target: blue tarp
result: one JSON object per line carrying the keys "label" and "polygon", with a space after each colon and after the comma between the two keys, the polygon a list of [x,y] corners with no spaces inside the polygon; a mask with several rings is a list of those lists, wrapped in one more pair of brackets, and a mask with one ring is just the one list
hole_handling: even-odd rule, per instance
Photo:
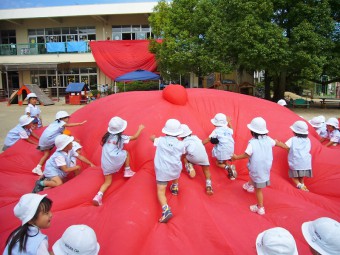
{"label": "blue tarp", "polygon": [[115,79],[115,81],[124,81],[141,80],[159,80],[160,78],[160,76],[154,73],[144,70],[135,70],[137,71],[130,72],[120,76]]}
{"label": "blue tarp", "polygon": [[53,42],[51,43],[46,43],[47,51],[47,52],[52,53],[60,52],[64,52],[66,51],[65,47],[65,43],[63,42]]}
{"label": "blue tarp", "polygon": [[67,86],[66,91],[66,92],[71,93],[75,93],[79,92],[78,93],[84,90],[84,89],[88,90],[87,84],[86,86],[85,83],[71,83]]}
{"label": "blue tarp", "polygon": [[67,52],[86,52],[87,49],[87,45],[85,41],[75,41],[73,42],[67,42]]}

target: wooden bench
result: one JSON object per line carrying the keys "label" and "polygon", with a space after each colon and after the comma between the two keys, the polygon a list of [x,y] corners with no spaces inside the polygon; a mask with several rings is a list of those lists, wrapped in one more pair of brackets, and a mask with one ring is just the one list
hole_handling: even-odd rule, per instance
{"label": "wooden bench", "polygon": [[340,99],[334,98],[319,98],[321,99],[320,104],[321,102],[321,108],[326,108],[326,105],[333,104],[337,104],[339,109],[340,107]]}
{"label": "wooden bench", "polygon": [[310,105],[309,101],[306,100],[302,98],[297,98],[299,99],[292,100],[291,103],[293,107],[293,108],[302,106],[302,107],[306,106],[308,109]]}

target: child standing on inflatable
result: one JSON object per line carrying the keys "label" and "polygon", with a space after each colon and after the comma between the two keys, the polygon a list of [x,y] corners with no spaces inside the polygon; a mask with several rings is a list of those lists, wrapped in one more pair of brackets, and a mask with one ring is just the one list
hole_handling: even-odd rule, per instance
{"label": "child standing on inflatable", "polygon": [[48,250],[48,240],[47,236],[41,233],[40,229],[45,229],[50,227],[52,215],[51,211],[52,201],[44,195],[34,194],[30,193],[22,196],[19,202],[14,208],[14,214],[21,221],[21,225],[10,234],[7,240],[5,249],[2,255],[21,254],[50,254]]}
{"label": "child standing on inflatable", "polygon": [[325,146],[329,147],[330,146],[334,146],[338,145],[339,142],[340,144],[340,135],[339,126],[339,122],[337,118],[331,117],[333,118],[329,118],[326,122],[327,133],[327,137],[326,138],[322,138],[321,137],[320,142],[323,142],[328,139],[329,141]]}
{"label": "child standing on inflatable", "polygon": [[236,169],[234,165],[230,163],[232,156],[234,152],[234,146],[233,131],[231,123],[231,118],[226,116],[225,114],[221,113],[217,113],[211,121],[215,128],[208,138],[203,141],[203,144],[210,142],[214,144],[214,147],[212,151],[212,156],[216,158],[216,162],[217,166],[224,169],[228,171],[228,178],[231,180],[235,180],[237,176]]}
{"label": "child standing on inflatable", "polygon": [[40,108],[36,105],[37,103],[37,95],[34,93],[29,93],[26,98],[28,102],[28,106],[25,109],[25,113],[29,116],[34,118],[38,120],[38,128],[42,127],[42,123],[41,112]]}
{"label": "child standing on inflatable", "polygon": [[4,151],[13,145],[19,140],[22,139],[32,144],[36,144],[37,146],[37,142],[31,139],[30,136],[35,137],[38,141],[39,137],[32,131],[32,127],[34,119],[26,115],[24,115],[19,118],[19,124],[9,131],[5,138],[4,145],[2,149]]}
{"label": "child standing on inflatable", "polygon": [[277,141],[276,140],[277,146],[288,150],[289,177],[292,179],[297,188],[307,192],[308,190],[304,183],[304,177],[312,177],[312,157],[310,152],[311,148],[311,143],[308,137],[308,127],[305,122],[300,120],[295,122],[290,128],[294,132],[294,136],[284,143]]}
{"label": "child standing on inflatable", "polygon": [[62,134],[66,126],[67,127],[72,127],[82,125],[87,122],[85,121],[84,121],[80,123],[69,123],[70,115],[65,111],[58,111],[56,114],[56,120],[49,125],[43,132],[39,140],[39,146],[36,148],[44,153],[44,154],[42,158],[40,160],[38,164],[32,171],[34,173],[38,175],[43,175],[42,168],[43,165],[49,156],[50,154],[50,150],[54,147],[55,143],[55,140],[58,135]]}
{"label": "child standing on inflatable", "polygon": [[176,138],[183,132],[181,125],[179,121],[175,119],[168,119],[162,131],[166,136],[156,138],[153,134],[150,138],[153,142],[156,147],[156,151],[154,159],[154,165],[156,176],[157,190],[157,194],[159,202],[162,208],[162,216],[159,220],[159,222],[164,223],[168,222],[172,217],[173,215],[170,208],[167,203],[166,195],[165,195],[168,182],[172,181],[170,188],[172,195],[178,195],[178,180],[180,176],[182,169],[182,163],[181,158],[184,153],[185,155],[185,146],[183,142]]}
{"label": "child standing on inflatable", "polygon": [[123,149],[125,144],[137,139],[140,135],[142,130],[144,129],[144,125],[139,125],[137,132],[133,136],[129,136],[122,133],[127,128],[127,121],[121,118],[116,116],[111,119],[109,123],[108,130],[102,138],[101,143],[103,147],[102,151],[101,162],[102,170],[105,178],[104,182],[101,186],[99,191],[93,199],[93,204],[97,206],[102,205],[102,199],[104,192],[108,189],[112,182],[112,174],[117,173],[125,163],[124,177],[130,178],[136,173],[130,169],[130,156],[128,152]]}
{"label": "child standing on inflatable", "polygon": [[264,119],[260,117],[256,117],[247,126],[250,130],[253,137],[249,142],[244,154],[238,155],[233,155],[232,159],[235,160],[249,158],[248,167],[249,171],[250,181],[244,184],[242,188],[250,192],[256,192],[257,204],[250,206],[250,210],[261,215],[265,214],[265,210],[263,200],[263,196],[262,189],[270,185],[270,171],[272,166],[273,156],[272,148],[276,145],[275,141],[267,135],[268,131],[266,127],[266,123]]}
{"label": "child standing on inflatable", "polygon": [[192,131],[190,129],[186,124],[182,124],[181,127],[184,132],[178,136],[182,138],[185,146],[186,155],[183,158],[184,164],[186,169],[189,174],[189,176],[193,178],[195,176],[195,172],[193,164],[200,165],[204,173],[206,180],[206,193],[211,196],[213,193],[210,170],[209,169],[210,164],[206,150],[202,142],[196,135],[192,135]]}

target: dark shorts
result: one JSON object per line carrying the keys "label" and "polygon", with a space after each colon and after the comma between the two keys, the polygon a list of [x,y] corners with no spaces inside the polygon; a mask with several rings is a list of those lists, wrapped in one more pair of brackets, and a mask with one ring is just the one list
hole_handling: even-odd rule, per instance
{"label": "dark shorts", "polygon": [[290,178],[309,177],[313,177],[312,170],[291,170],[290,168],[288,173]]}
{"label": "dark shorts", "polygon": [[50,145],[52,146],[47,146],[41,147],[43,146],[37,146],[37,149],[41,151],[50,150],[52,150],[53,149],[55,145]]}
{"label": "dark shorts", "polygon": [[270,186],[270,180],[266,181],[268,182],[257,183],[253,182],[254,187],[257,188],[265,188],[266,186]]}

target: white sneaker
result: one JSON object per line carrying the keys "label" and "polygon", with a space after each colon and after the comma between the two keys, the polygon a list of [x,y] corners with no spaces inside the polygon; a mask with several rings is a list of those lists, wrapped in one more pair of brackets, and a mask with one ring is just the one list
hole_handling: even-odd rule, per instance
{"label": "white sneaker", "polygon": [[44,175],[43,174],[43,173],[40,166],[38,167],[39,166],[35,167],[32,171],[34,173],[40,176]]}
{"label": "white sneaker", "polygon": [[254,186],[252,185],[248,182],[244,184],[242,185],[244,186],[242,186],[244,190],[245,190],[250,193],[254,193]]}
{"label": "white sneaker", "polygon": [[96,206],[101,206],[102,204],[102,196],[98,194],[93,198],[93,204]]}
{"label": "white sneaker", "polygon": [[188,173],[191,178],[194,178],[196,174],[195,170],[192,164],[193,163],[189,163],[189,162],[185,164],[186,169]]}
{"label": "white sneaker", "polygon": [[251,205],[250,207],[250,211],[255,212],[253,213],[258,213],[260,215],[264,215],[265,213],[265,208],[263,207],[258,207],[258,205]]}
{"label": "white sneaker", "polygon": [[128,178],[133,176],[135,173],[135,172],[130,169],[125,169],[124,173],[124,177]]}

